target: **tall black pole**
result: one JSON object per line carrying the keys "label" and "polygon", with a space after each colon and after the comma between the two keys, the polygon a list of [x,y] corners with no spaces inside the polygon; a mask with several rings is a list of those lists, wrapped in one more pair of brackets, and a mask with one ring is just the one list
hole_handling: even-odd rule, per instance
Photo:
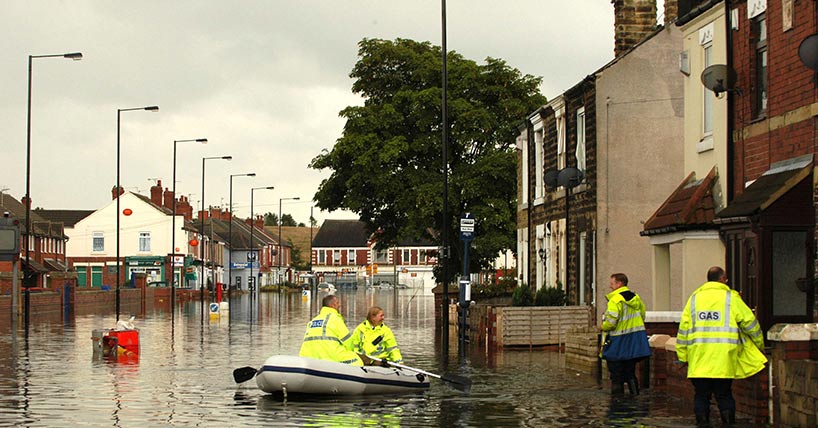
{"label": "tall black pole", "polygon": [[175,230],[176,232],[175,224],[177,207],[176,184],[176,164],[177,146],[176,148],[177,141],[174,139],[173,150],[173,161],[172,184],[173,193],[172,214],[171,254],[171,261],[170,265],[171,277],[171,303],[170,307],[172,318],[175,316],[175,285],[176,281],[175,262],[176,251],[175,242]]}
{"label": "tall black pole", "polygon": [[229,303],[231,300],[232,276],[232,256],[233,246],[232,239],[233,205],[232,194],[233,196],[233,187],[232,182],[234,175],[230,175],[229,182],[229,215],[228,238],[228,245],[229,249],[228,256],[228,285],[227,289],[228,301]]}
{"label": "tall black pole", "polygon": [[448,343],[449,333],[448,316],[449,312],[448,281],[448,268],[449,248],[448,239],[449,229],[448,206],[448,134],[447,101],[447,57],[446,0],[442,0],[442,137],[443,177],[443,198],[442,221],[442,251],[441,258],[442,262],[443,286],[442,313],[442,343],[444,356],[448,356]]}
{"label": "tall black pole", "polygon": [[[30,55],[28,61],[28,91],[27,114],[27,136],[26,159],[26,179],[25,216],[26,227],[24,240],[26,260],[26,270],[31,270],[30,259],[30,238],[32,233],[30,219],[31,202],[30,193],[30,171],[31,149],[31,97],[32,75],[32,64],[33,56]],[[30,284],[25,280],[26,276],[24,273],[24,281],[23,285],[25,290],[24,299],[24,324],[26,332],[28,333],[30,308]]]}
{"label": "tall black pole", "polygon": [[250,237],[249,250],[248,254],[251,255],[250,260],[250,273],[248,277],[248,287],[251,280],[252,280],[253,288],[255,288],[250,290],[251,296],[257,287],[253,271],[253,264],[257,257],[253,251],[254,229],[255,224],[254,211],[254,191],[257,188],[251,188],[250,219],[250,228],[251,226]]}
{"label": "tall black pole", "polygon": [[116,153],[116,238],[116,320],[119,321],[121,304],[120,301],[120,199],[121,195],[120,176],[120,121],[121,109],[117,109],[117,130]]}
{"label": "tall black pole", "polygon": [[200,240],[199,244],[200,250],[200,259],[202,263],[200,281],[200,297],[202,314],[204,314],[204,297],[205,275],[204,241],[204,232],[205,202],[205,163],[207,158],[203,156],[202,163],[202,178],[201,199],[200,226]]}
{"label": "tall black pole", "polygon": [[[25,204],[25,233],[23,241],[25,246],[25,259],[26,265],[25,269],[31,270],[30,261],[30,241],[32,233],[30,217],[31,205],[30,189],[31,145],[31,112],[32,90],[32,71],[33,59],[38,58],[44,58],[61,57],[76,60],[82,60],[82,53],[76,52],[74,53],[44,55],[28,55],[28,62],[27,112],[26,151],[26,179]],[[24,325],[26,333],[28,332],[30,307],[30,285],[25,279],[25,273],[23,287],[25,288],[24,299]]]}

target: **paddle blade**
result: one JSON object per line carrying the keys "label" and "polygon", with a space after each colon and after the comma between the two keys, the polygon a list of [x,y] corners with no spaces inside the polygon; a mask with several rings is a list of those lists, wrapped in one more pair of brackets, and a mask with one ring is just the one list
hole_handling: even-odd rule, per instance
{"label": "paddle blade", "polygon": [[463,392],[467,393],[471,390],[472,383],[471,379],[464,377],[451,374],[444,374],[440,379],[451,384],[451,386]]}
{"label": "paddle blade", "polygon": [[235,369],[233,372],[234,381],[237,383],[242,383],[247,381],[255,377],[258,372],[256,368],[247,366],[249,367],[243,367]]}

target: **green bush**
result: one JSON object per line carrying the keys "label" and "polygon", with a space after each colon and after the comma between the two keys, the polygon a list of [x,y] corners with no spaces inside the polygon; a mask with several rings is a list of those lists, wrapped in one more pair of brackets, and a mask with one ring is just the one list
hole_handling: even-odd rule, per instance
{"label": "green bush", "polygon": [[534,306],[534,295],[530,287],[526,284],[522,284],[513,291],[512,298],[512,306]]}
{"label": "green bush", "polygon": [[508,296],[512,294],[516,286],[516,281],[512,280],[500,280],[498,283],[478,284],[473,285],[471,292],[472,296],[486,298]]}
{"label": "green bush", "polygon": [[534,299],[535,306],[563,306],[566,302],[566,295],[560,287],[543,287],[538,290]]}

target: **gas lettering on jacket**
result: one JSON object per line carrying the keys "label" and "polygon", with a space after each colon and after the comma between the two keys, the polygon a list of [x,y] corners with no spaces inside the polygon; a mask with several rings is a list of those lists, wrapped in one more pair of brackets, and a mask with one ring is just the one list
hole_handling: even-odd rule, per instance
{"label": "gas lettering on jacket", "polygon": [[310,328],[319,328],[323,326],[323,320],[313,320],[310,325]]}
{"label": "gas lettering on jacket", "polygon": [[698,319],[701,321],[718,321],[721,319],[721,315],[720,311],[699,311],[697,314]]}

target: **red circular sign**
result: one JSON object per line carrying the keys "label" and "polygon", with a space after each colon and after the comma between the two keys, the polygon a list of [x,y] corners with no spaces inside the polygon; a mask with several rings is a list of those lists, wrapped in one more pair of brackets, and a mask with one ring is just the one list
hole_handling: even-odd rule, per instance
{"label": "red circular sign", "polygon": [[190,245],[196,247],[194,246],[198,246],[199,242],[198,240],[194,238],[195,239],[191,239],[189,242]]}
{"label": "red circular sign", "polygon": [[123,214],[126,216],[130,216],[133,212],[130,208],[126,208],[123,210]]}

